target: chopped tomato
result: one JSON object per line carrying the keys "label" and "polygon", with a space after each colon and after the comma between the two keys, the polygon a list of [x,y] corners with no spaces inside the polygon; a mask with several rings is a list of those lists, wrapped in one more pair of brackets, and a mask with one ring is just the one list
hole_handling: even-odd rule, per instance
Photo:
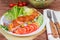
{"label": "chopped tomato", "polygon": [[20,30],[16,30],[12,33],[19,34],[20,34],[19,31]]}
{"label": "chopped tomato", "polygon": [[29,33],[29,29],[30,30],[28,26],[25,26],[26,30],[26,33]]}
{"label": "chopped tomato", "polygon": [[34,26],[32,25],[28,25],[29,27],[29,31],[32,32],[34,31]]}
{"label": "chopped tomato", "polygon": [[14,33],[19,34],[27,34],[32,32],[38,29],[38,25],[35,23],[31,23],[33,24],[30,24],[26,26],[22,27],[24,28],[21,27],[17,28],[17,31],[16,29]]}
{"label": "chopped tomato", "polygon": [[19,28],[14,32],[17,34],[23,34],[23,32],[21,28]]}
{"label": "chopped tomato", "polygon": [[26,32],[26,28],[22,28],[23,34],[27,33]]}
{"label": "chopped tomato", "polygon": [[37,30],[38,26],[35,24],[31,24],[34,28],[34,30]]}
{"label": "chopped tomato", "polygon": [[26,32],[26,28],[19,28],[14,32],[17,34],[25,34]]}

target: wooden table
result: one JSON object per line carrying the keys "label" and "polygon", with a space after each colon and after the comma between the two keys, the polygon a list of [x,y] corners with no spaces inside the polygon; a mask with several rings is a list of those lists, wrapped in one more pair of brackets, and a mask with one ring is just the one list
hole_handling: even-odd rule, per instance
{"label": "wooden table", "polygon": [[[8,3],[16,3],[18,1],[16,0],[7,0],[9,1],[5,0],[0,0],[0,17],[9,9],[8,5],[10,4]],[[47,8],[55,10],[60,10],[60,0],[56,0]],[[36,40],[48,40],[47,37],[47,32],[46,31],[44,32],[39,36],[38,35],[39,39]],[[0,34],[0,40],[6,40],[5,37]],[[39,11],[43,11],[43,9],[39,9]],[[32,39],[35,40],[37,39]]]}

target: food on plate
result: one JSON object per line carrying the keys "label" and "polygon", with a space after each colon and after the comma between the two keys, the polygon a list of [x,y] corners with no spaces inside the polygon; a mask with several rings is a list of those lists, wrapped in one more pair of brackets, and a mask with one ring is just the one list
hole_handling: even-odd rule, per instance
{"label": "food on plate", "polygon": [[20,34],[25,34],[30,33],[36,30],[37,30],[38,26],[39,25],[37,25],[33,23],[31,24],[30,24],[26,26],[22,27],[24,28],[20,27],[13,31],[13,33]]}
{"label": "food on plate", "polygon": [[[8,24],[6,29],[8,29],[8,31],[9,31],[16,34],[26,34],[31,33],[35,31],[41,26],[43,22],[43,18],[42,14],[35,9],[33,8],[25,7],[27,6],[20,7],[16,5],[12,8],[13,9],[7,10],[9,11],[5,13],[5,17],[7,21],[10,20],[10,23]],[[5,23],[4,26],[6,26]]]}

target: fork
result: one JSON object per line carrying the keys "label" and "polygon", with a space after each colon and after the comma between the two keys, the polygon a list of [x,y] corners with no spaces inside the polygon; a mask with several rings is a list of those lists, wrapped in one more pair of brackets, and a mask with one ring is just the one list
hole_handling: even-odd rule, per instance
{"label": "fork", "polygon": [[51,11],[49,10],[47,10],[47,17],[48,17],[50,21],[49,24],[50,22],[50,27],[52,32],[52,36],[55,38],[58,38],[59,37],[58,32],[55,25],[52,20],[52,18]]}

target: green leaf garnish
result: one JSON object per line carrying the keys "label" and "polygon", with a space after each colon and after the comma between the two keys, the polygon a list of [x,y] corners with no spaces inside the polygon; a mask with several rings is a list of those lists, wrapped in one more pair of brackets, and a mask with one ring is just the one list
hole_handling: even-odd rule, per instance
{"label": "green leaf garnish", "polygon": [[8,27],[6,26],[0,25],[0,28],[3,28],[8,31]]}

